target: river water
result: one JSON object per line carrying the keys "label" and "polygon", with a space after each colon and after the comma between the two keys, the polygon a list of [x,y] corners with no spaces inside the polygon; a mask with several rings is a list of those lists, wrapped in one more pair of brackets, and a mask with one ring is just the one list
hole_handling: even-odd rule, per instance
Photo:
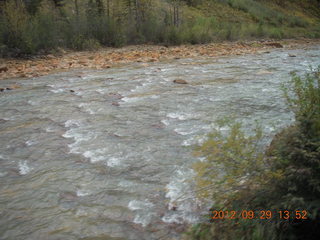
{"label": "river water", "polygon": [[[245,129],[250,130],[258,119],[268,139],[293,120],[293,116],[284,105],[280,84],[289,79],[291,71],[307,72],[310,65],[314,67],[320,64],[320,45],[291,50],[276,49],[268,53],[226,57],[185,59],[149,64],[136,63],[100,71],[88,70],[54,74],[48,76],[22,80],[14,79],[1,81],[1,87],[18,82],[22,88],[0,93],[0,239],[72,239],[177,239],[185,224],[197,222],[208,209],[193,194],[192,163],[199,160],[192,156],[193,145],[202,142],[209,131],[217,127],[216,120],[230,115],[243,123]],[[173,80],[179,78],[186,80],[189,84],[173,84]],[[291,53],[298,57],[288,57]]]}

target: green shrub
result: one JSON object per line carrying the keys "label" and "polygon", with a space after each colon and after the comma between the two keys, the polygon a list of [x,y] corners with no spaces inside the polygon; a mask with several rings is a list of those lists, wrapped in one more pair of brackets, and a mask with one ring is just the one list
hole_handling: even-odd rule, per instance
{"label": "green shrub", "polygon": [[3,12],[4,18],[2,22],[3,26],[2,35],[3,42],[10,48],[17,48],[23,53],[34,53],[36,48],[34,44],[33,37],[31,34],[32,26],[31,20],[26,10],[23,2],[17,1],[18,2],[13,1],[9,1],[4,4]]}
{"label": "green shrub", "polygon": [[222,121],[218,128],[225,127],[230,129],[227,135],[223,134],[220,130],[215,130],[208,135],[208,139],[194,151],[196,156],[205,158],[205,160],[195,163],[194,168],[197,173],[196,178],[200,196],[205,197],[210,197],[214,199],[216,205],[223,205],[226,199],[236,199],[238,191],[249,186],[247,185],[256,184],[265,181],[264,177],[268,172],[267,163],[259,143],[262,139],[262,134],[261,129],[257,127],[253,136],[246,136],[241,129],[241,124]]}
{"label": "green shrub", "polygon": [[94,50],[99,48],[100,46],[99,42],[95,39],[91,38],[87,38],[82,35],[76,35],[78,36],[74,36],[74,37],[71,41],[71,46],[73,49],[80,50]]}
{"label": "green shrub", "polygon": [[307,135],[311,139],[315,138],[320,141],[320,65],[317,70],[314,70],[309,73],[303,78],[299,77],[296,73],[292,73],[292,80],[288,84],[283,86],[288,105],[289,105],[294,112],[298,123],[303,133]]}

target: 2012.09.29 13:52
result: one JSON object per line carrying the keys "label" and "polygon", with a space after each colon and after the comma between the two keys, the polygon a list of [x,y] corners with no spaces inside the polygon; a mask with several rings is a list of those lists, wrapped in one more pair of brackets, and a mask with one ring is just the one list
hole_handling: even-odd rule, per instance
{"label": "2012.09.29 13:52", "polygon": [[238,211],[230,210],[232,211],[222,210],[211,210],[210,213],[210,220],[235,219],[255,219],[268,220],[274,218],[285,219],[283,220],[291,219],[295,219],[304,220],[308,219],[308,212],[305,210],[297,210],[293,211],[285,210],[273,210],[275,211],[267,210],[244,210]]}

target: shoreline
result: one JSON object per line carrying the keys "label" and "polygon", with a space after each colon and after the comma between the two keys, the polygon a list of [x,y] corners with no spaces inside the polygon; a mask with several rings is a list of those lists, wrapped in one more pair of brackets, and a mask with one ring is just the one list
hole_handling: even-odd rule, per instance
{"label": "shoreline", "polygon": [[80,52],[59,50],[62,52],[56,55],[50,54],[29,59],[0,59],[0,80],[16,78],[29,78],[43,76],[57,72],[62,72],[80,69],[94,69],[98,70],[110,68],[116,65],[138,62],[146,63],[155,62],[159,62],[167,60],[188,58],[197,57],[212,57],[240,55],[259,53],[268,53],[268,50],[275,48],[293,49],[313,45],[320,44],[320,39],[285,39],[276,41],[272,40],[244,41],[215,43],[192,45],[167,46],[155,45],[133,45],[120,48],[102,48],[96,51],[84,51]]}

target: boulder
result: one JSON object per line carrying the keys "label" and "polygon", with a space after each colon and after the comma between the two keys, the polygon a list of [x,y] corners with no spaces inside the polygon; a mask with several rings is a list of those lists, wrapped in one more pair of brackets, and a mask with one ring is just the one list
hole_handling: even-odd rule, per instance
{"label": "boulder", "polygon": [[296,55],[290,54],[289,53],[289,57],[296,57]]}
{"label": "boulder", "polygon": [[188,84],[188,82],[182,79],[175,79],[173,82],[177,84]]}
{"label": "boulder", "polygon": [[112,106],[119,106],[121,105],[117,102],[112,102]]}

